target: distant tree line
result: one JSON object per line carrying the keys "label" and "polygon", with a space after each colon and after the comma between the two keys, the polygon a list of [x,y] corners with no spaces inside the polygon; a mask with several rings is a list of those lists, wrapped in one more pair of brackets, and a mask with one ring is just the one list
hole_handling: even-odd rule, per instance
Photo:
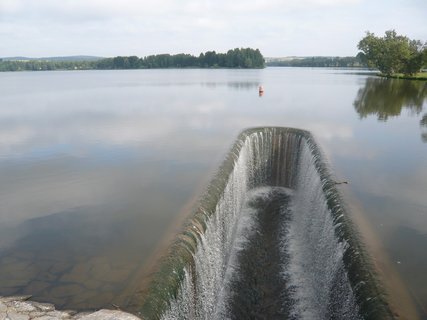
{"label": "distant tree line", "polygon": [[400,73],[406,75],[413,75],[419,72],[423,67],[427,65],[427,43],[423,43],[418,40],[412,40],[405,36],[398,35],[395,30],[390,30],[385,32],[385,37],[378,37],[373,33],[367,32],[365,37],[358,43],[358,49],[362,51],[357,56],[365,61],[368,66],[379,69],[383,74],[388,76]]}
{"label": "distant tree line", "polygon": [[26,61],[14,60],[0,61],[0,71],[37,71],[60,70],[81,70],[94,69],[94,61],[61,61],[39,60],[32,60]]}
{"label": "distant tree line", "polygon": [[202,68],[264,68],[264,57],[258,49],[247,48],[243,49],[236,48],[225,53],[217,53],[214,51],[209,51],[202,53],[197,57],[189,54],[178,54],[174,55],[166,54],[153,55],[141,58],[135,56],[127,57],[119,57],[104,59],[95,63],[98,69],[133,69],[166,68],[187,68],[191,67]]}
{"label": "distant tree line", "polygon": [[141,58],[134,56],[120,56],[93,61],[41,61],[37,60],[23,61],[0,61],[0,71],[22,71],[27,70],[31,71],[44,70],[82,70],[97,69],[101,70],[110,69],[140,69],[163,68],[264,68],[264,58],[259,49],[243,48],[237,48],[228,51],[227,53],[217,53],[214,51],[208,51],[197,56],[186,54],[175,54],[177,55],[164,54],[152,55]]}
{"label": "distant tree line", "polygon": [[365,63],[358,57],[313,57],[297,58],[286,60],[276,60],[270,61],[265,64],[268,66],[272,66],[295,67],[318,67],[341,68],[345,68],[366,67],[366,63]]}

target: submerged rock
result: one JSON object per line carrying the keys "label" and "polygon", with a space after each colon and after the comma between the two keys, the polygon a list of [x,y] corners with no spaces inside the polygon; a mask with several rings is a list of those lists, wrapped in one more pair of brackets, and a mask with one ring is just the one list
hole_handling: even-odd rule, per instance
{"label": "submerged rock", "polygon": [[62,311],[56,310],[54,305],[46,303],[41,303],[33,301],[29,301],[30,296],[23,296],[1,297],[0,295],[0,320],[141,320],[134,315],[122,311],[102,309],[98,311],[78,313],[74,311]]}

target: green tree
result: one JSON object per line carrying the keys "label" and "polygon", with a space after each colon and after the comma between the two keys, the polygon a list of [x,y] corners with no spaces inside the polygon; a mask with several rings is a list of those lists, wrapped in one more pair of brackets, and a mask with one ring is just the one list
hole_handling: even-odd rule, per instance
{"label": "green tree", "polygon": [[427,61],[427,47],[420,42],[422,41],[417,40],[413,40],[409,42],[409,58],[405,63],[405,69],[404,73],[407,74],[411,75],[416,73],[420,71],[420,70]]}
{"label": "green tree", "polygon": [[139,68],[139,63],[140,61],[138,57],[136,56],[131,56],[128,58],[129,68],[131,69],[135,69]]}
{"label": "green tree", "polygon": [[420,71],[426,61],[425,60],[427,47],[418,40],[410,40],[407,36],[398,35],[395,30],[390,30],[385,32],[385,37],[378,37],[373,33],[367,32],[365,37],[358,43],[358,49],[361,50],[362,54],[358,54],[359,59],[366,61],[369,67],[377,68],[386,75],[391,75],[397,73],[403,73],[407,75],[411,75]]}

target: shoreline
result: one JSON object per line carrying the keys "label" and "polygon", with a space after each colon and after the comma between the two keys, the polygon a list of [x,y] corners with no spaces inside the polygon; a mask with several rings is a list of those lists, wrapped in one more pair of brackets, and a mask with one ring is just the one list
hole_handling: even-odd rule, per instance
{"label": "shoreline", "polygon": [[427,72],[420,72],[413,76],[410,76],[401,74],[387,75],[379,73],[378,76],[381,77],[389,79],[393,79],[412,80],[423,81],[427,81]]}
{"label": "shoreline", "polygon": [[159,67],[160,68],[117,68],[113,69],[103,68],[104,69],[98,68],[89,68],[67,69],[55,69],[49,70],[45,69],[41,70],[27,70],[23,69],[17,70],[0,70],[0,74],[3,73],[19,73],[28,72],[32,73],[45,72],[62,72],[67,71],[67,72],[90,71],[120,71],[143,70],[262,70],[267,68],[267,66],[263,67],[246,68],[238,67],[167,67],[163,68]]}

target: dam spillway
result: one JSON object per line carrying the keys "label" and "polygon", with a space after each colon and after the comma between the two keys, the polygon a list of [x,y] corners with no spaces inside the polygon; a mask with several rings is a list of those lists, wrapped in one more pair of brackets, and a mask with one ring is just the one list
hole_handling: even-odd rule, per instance
{"label": "dam spillway", "polygon": [[372,268],[350,220],[318,147],[310,133],[302,130],[287,128],[269,127],[249,129],[241,133],[201,200],[200,205],[172,245],[167,256],[163,260],[140,309],[140,315],[145,319],[348,319],[393,319],[392,315]]}

